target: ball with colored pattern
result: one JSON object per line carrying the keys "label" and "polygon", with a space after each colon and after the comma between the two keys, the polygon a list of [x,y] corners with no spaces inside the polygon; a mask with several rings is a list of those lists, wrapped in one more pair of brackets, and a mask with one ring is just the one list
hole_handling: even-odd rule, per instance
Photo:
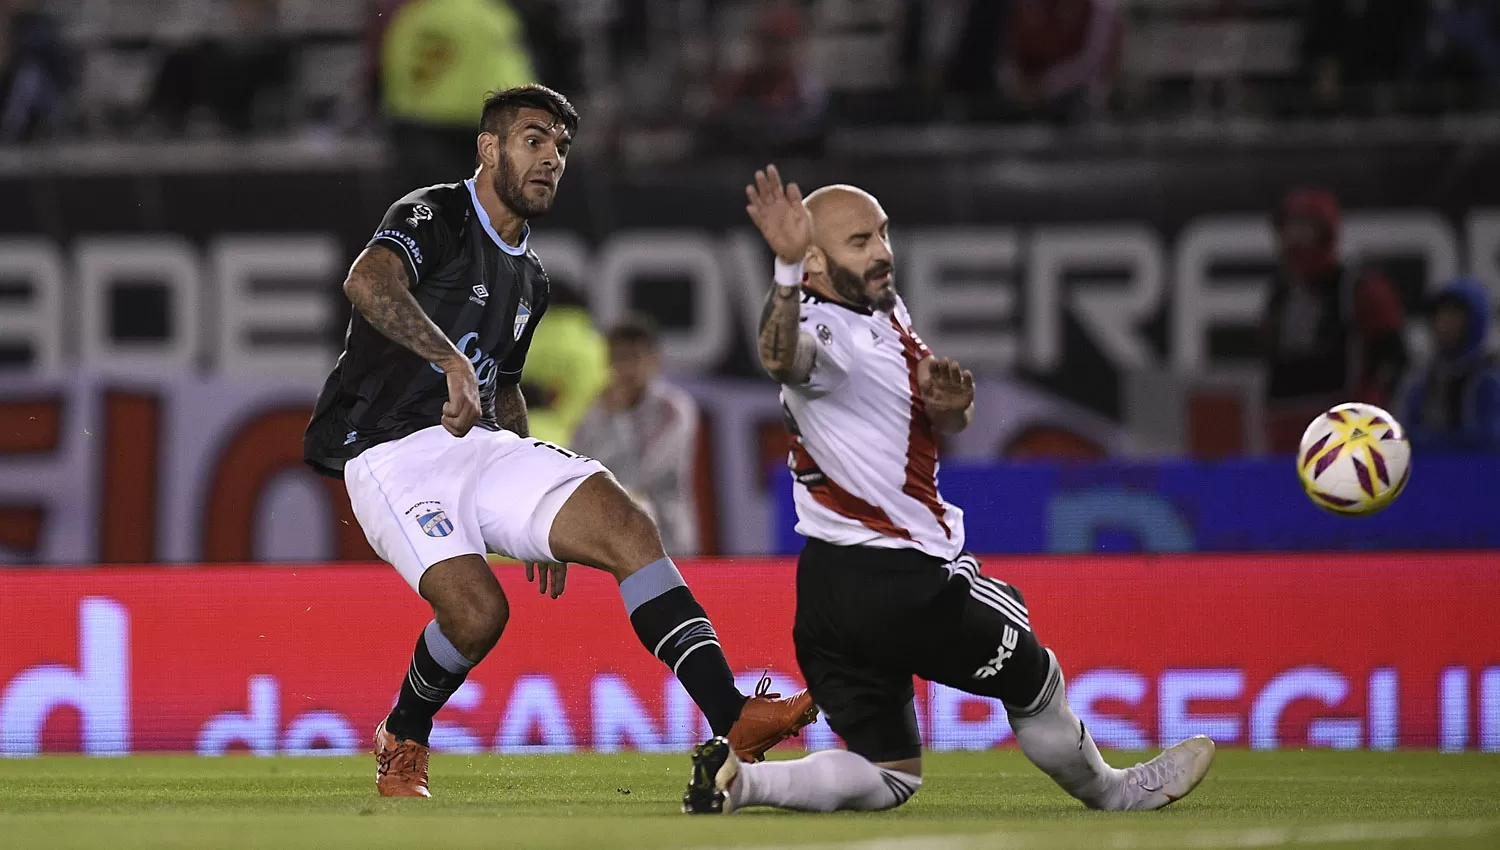
{"label": "ball with colored pattern", "polygon": [[1410,471],[1411,450],[1403,428],[1390,413],[1376,406],[1362,403],[1340,404],[1318,416],[1304,432],[1297,461],[1298,473],[1305,491],[1316,505],[1336,514],[1359,516],[1376,513],[1391,504],[1406,485]]}

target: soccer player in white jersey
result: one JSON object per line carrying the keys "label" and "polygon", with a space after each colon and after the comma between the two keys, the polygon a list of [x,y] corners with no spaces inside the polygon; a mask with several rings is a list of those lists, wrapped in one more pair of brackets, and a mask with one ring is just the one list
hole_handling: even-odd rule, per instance
{"label": "soccer player in white jersey", "polygon": [[875,198],[856,187],[834,184],[803,198],[795,183],[784,187],[773,165],[747,186],[748,213],[776,255],[774,288],[759,323],[762,365],[778,380],[791,434],[797,529],[808,538],[797,567],[794,639],[798,661],[814,700],[849,750],[823,751],[792,761],[741,763],[723,738],[698,746],[683,809],[691,813],[726,813],[754,805],[813,811],[889,809],[910,799],[922,782],[921,746],[914,708],[913,675],[1002,702],[1022,752],[1070,794],[1093,809],[1159,809],[1191,791],[1206,774],[1214,756],[1214,743],[1202,736],[1178,743],[1147,763],[1120,770],[1106,764],[1084,725],[1069,707],[1059,660],[1039,642],[1020,590],[982,574],[978,561],[964,550],[964,515],[938,491],[936,433],[965,429],[973,417],[974,379],[954,361],[935,357],[918,336],[895,286],[887,216]]}

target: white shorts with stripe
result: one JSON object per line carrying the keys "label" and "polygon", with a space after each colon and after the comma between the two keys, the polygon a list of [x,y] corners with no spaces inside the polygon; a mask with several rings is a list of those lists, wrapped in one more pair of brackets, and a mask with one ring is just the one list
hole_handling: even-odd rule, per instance
{"label": "white shorts with stripe", "polygon": [[394,567],[415,590],[428,567],[455,556],[492,552],[525,561],[555,561],[549,542],[550,530],[560,508],[586,478],[608,470],[600,463],[535,438],[522,438],[509,431],[492,431],[476,428],[460,439],[438,425],[368,449],[345,465],[345,482],[354,512],[374,551]]}

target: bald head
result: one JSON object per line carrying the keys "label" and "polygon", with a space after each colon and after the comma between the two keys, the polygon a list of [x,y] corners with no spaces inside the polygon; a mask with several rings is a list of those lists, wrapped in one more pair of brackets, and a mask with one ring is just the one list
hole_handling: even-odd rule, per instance
{"label": "bald head", "polygon": [[813,282],[825,285],[840,299],[861,307],[889,311],[895,303],[892,268],[892,255],[888,235],[888,217],[875,196],[855,186],[836,184],[820,188],[807,196],[804,202],[812,219],[813,248],[807,268]]}

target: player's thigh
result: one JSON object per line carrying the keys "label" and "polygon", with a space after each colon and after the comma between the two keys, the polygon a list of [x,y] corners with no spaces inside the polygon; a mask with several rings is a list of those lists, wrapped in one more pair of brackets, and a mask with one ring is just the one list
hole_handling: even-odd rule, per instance
{"label": "player's thigh", "polygon": [[944,601],[935,608],[933,620],[926,632],[931,637],[917,671],[922,678],[978,695],[999,699],[1011,706],[1028,705],[1044,685],[1050,668],[1045,648],[1033,631],[1028,608],[1019,589],[978,573],[978,563],[969,558],[970,564],[955,574]]}
{"label": "player's thigh", "polygon": [[611,474],[598,474],[582,483],[561,507],[552,523],[549,542],[558,560],[591,566],[611,573],[619,580],[664,557],[665,552],[657,527],[647,512],[627,494]]}
{"label": "player's thigh", "polygon": [[368,449],[345,465],[345,483],[354,513],[375,553],[394,567],[413,589],[418,590],[424,573],[432,565],[465,555],[484,556],[485,547],[474,510],[474,448],[436,427]]}
{"label": "player's thigh", "polygon": [[560,554],[553,550],[553,529],[565,507],[588,480],[594,476],[607,477],[607,470],[599,462],[538,439],[521,437],[507,431],[484,433],[482,438],[494,446],[485,455],[476,490],[477,514],[483,541],[490,550],[519,560],[551,562],[568,560],[566,550]]}
{"label": "player's thigh", "polygon": [[903,762],[920,756],[920,738],[916,725],[912,676],[902,639],[907,619],[897,597],[921,599],[920,572],[897,569],[871,574],[877,560],[897,558],[899,553],[872,552],[855,547],[837,547],[811,539],[799,557],[797,576],[797,605],[793,635],[798,663],[812,697],[833,729],[852,751],[876,763]]}
{"label": "player's thigh", "polygon": [[876,665],[865,660],[840,653],[802,631],[794,630],[794,641],[799,666],[814,702],[822,712],[831,729],[843,740],[850,751],[878,764],[904,762],[921,757],[921,742],[915,711],[912,674]]}

